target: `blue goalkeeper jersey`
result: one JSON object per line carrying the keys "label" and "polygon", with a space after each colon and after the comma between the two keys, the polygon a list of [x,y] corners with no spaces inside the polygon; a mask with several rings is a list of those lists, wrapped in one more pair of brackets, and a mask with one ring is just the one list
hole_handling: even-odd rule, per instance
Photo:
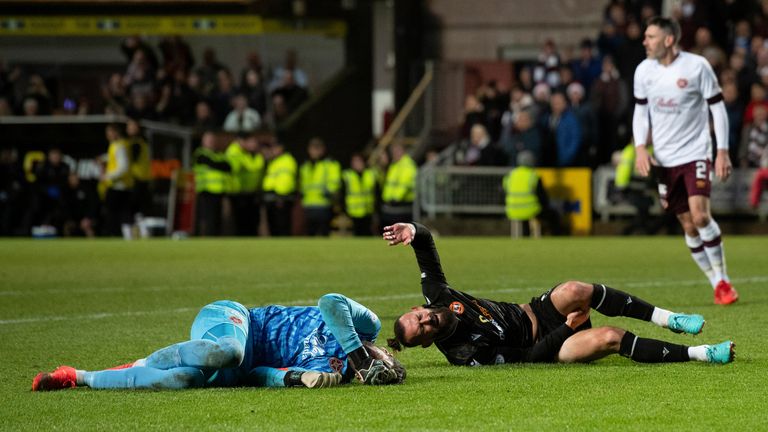
{"label": "blue goalkeeper jersey", "polygon": [[[265,366],[277,368],[298,368],[329,372],[345,372],[347,365],[347,355],[340,344],[332,334],[328,325],[324,322],[319,307],[289,307],[274,305],[250,309],[250,322],[249,337],[251,352],[247,354],[240,368],[249,370],[258,366]],[[375,341],[377,334],[366,334],[356,331],[361,340]],[[366,309],[364,313],[373,314]]]}

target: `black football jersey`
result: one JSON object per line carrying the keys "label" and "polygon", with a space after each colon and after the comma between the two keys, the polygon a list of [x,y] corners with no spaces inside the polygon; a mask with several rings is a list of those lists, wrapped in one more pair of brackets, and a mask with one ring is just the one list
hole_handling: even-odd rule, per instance
{"label": "black football jersey", "polygon": [[532,327],[531,322],[524,310],[517,304],[480,299],[463,292],[450,288],[443,273],[435,245],[430,232],[422,225],[415,223],[416,234],[412,243],[421,272],[422,292],[428,305],[432,307],[448,307],[459,319],[454,333],[434,343],[452,364],[461,365],[484,365],[520,361],[523,351],[533,346]]}

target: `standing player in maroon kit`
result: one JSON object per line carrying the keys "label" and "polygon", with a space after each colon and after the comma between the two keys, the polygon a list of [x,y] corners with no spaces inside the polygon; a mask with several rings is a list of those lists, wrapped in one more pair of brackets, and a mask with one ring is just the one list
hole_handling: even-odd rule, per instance
{"label": "standing player in maroon kit", "polygon": [[[683,228],[687,245],[695,262],[707,276],[714,289],[715,304],[728,305],[737,301],[738,295],[728,278],[720,228],[711,215],[709,194],[711,189],[711,144],[709,117],[711,112],[717,146],[714,170],[717,177],[724,182],[730,175],[733,168],[728,153],[728,120],[721,90],[711,66],[704,57],[679,50],[680,27],[677,22],[667,18],[656,17],[649,19],[644,39],[647,57],[636,69],[634,81],[635,110],[633,121],[633,130],[637,156],[636,167],[641,175],[648,176],[652,168],[656,172],[661,202],[666,211],[675,213]],[[654,147],[653,158],[647,150],[646,145],[650,141]]]}

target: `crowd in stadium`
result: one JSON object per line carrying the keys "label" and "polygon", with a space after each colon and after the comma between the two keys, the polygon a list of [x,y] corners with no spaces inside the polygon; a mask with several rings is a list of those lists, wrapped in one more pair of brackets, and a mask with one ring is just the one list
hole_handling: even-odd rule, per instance
{"label": "crowd in stadium", "polygon": [[16,115],[27,116],[61,114],[115,114],[143,120],[156,120],[200,128],[220,128],[229,132],[249,131],[268,126],[274,127],[308,98],[308,76],[297,64],[296,50],[287,50],[284,64],[271,69],[264,67],[258,52],[248,53],[246,65],[238,75],[217,59],[216,51],[212,48],[205,48],[201,60],[196,60],[188,43],[179,36],[164,37],[155,48],[138,36],[131,36],[122,41],[120,48],[126,62],[124,71],[104,77],[101,92],[101,100],[91,101],[86,99],[58,101],[42,76],[33,72],[26,75],[22,69],[0,63],[0,115]]}
{"label": "crowd in stadium", "polygon": [[[661,1],[631,2],[611,0],[605,9],[603,23],[595,38],[585,38],[576,46],[559,46],[552,39],[545,41],[535,62],[517,62],[512,88],[502,88],[496,81],[487,81],[465,99],[463,125],[453,162],[469,166],[516,166],[521,152],[534,155],[531,165],[558,167],[588,166],[594,168],[611,162],[613,155],[631,142],[634,68],[645,58],[642,22],[660,12]],[[295,50],[286,51],[284,64],[267,71],[256,52],[249,53],[246,67],[237,75],[218,60],[214,49],[206,49],[198,62],[188,44],[180,36],[168,36],[155,48],[139,37],[127,37],[120,46],[126,61],[124,72],[105,77],[100,101],[58,101],[41,75],[0,63],[0,115],[27,115],[116,113],[133,119],[156,120],[194,127],[202,135],[207,131],[222,131],[241,137],[231,142],[212,144],[206,157],[196,156],[200,173],[204,165],[234,178],[232,171],[247,165],[233,159],[228,148],[242,144],[259,131],[273,129],[309,98],[307,74],[299,67]],[[761,9],[741,8],[737,2],[730,4],[684,1],[671,12],[682,28],[681,48],[706,57],[720,80],[729,119],[729,147],[735,167],[768,167],[768,2]],[[60,210],[49,210],[52,200],[63,204],[55,208],[85,208],[94,222],[100,218],[94,183],[83,193],[78,182],[56,169],[66,157],[54,147],[36,168],[22,167],[9,148],[2,151],[3,210],[1,235],[28,232],[30,228],[56,218]],[[261,136],[261,143],[249,157],[263,159],[259,175],[268,177],[269,163],[276,158],[274,137]],[[81,214],[67,224],[76,229],[62,229],[67,223],[57,221],[58,231],[95,234],[90,224],[83,225]],[[396,213],[409,214],[414,191],[396,192],[407,208],[387,207]],[[12,196],[34,203],[23,215],[9,210]],[[377,194],[386,188],[385,168],[377,178]],[[345,203],[335,188],[335,202],[322,202],[323,208]],[[87,197],[88,206],[77,207],[77,197]],[[294,177],[306,184],[298,167],[293,167]],[[217,188],[213,195],[243,192]],[[285,221],[286,211],[266,216]],[[289,194],[304,194],[294,185]],[[376,201],[386,204],[388,200],[378,194]],[[307,143],[291,143],[301,148]]]}
{"label": "crowd in stadium", "polygon": [[[597,166],[611,162],[611,155],[630,143],[633,106],[633,82],[635,68],[646,56],[643,44],[643,21],[659,13],[660,2],[637,2],[611,1],[606,8],[602,26],[594,39],[584,39],[577,47],[557,45],[550,39],[542,46],[536,62],[517,65],[517,79],[510,89],[503,89],[494,81],[488,81],[466,99],[462,132],[465,138],[455,156],[456,163],[467,165],[515,165],[516,155],[523,150],[532,151],[539,166]],[[680,45],[682,49],[705,57],[716,72],[722,87],[730,122],[729,147],[734,165],[742,167],[758,167],[761,159],[767,157],[768,125],[766,90],[768,77],[768,2],[759,10],[743,8],[735,2],[726,9],[718,2],[685,1],[671,13],[681,25],[682,34]]]}

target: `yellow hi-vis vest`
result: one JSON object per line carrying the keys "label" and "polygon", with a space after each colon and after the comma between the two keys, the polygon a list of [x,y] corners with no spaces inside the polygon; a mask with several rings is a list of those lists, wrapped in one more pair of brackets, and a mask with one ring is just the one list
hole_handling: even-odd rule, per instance
{"label": "yellow hi-vis vest", "polygon": [[264,192],[271,192],[283,196],[291,195],[295,192],[296,188],[297,163],[291,154],[287,153],[283,153],[268,163],[267,165],[263,188]]}
{"label": "yellow hi-vis vest", "polygon": [[509,219],[523,221],[528,220],[534,217],[542,210],[536,192],[539,177],[535,170],[528,167],[520,166],[509,172],[503,179],[503,185],[506,192],[506,214]]}
{"label": "yellow hi-vis vest", "polygon": [[199,159],[206,157],[212,161],[217,162],[227,162],[225,154],[201,147],[194,151],[194,159],[195,189],[197,193],[204,192],[215,194],[223,194],[228,192],[229,180],[229,173],[212,167]]}
{"label": "yellow hi-vis vest", "polygon": [[256,193],[260,188],[264,173],[265,162],[263,156],[259,153],[252,154],[244,150],[236,140],[227,147],[226,156],[232,168],[231,178],[230,193],[236,194],[241,193]]}
{"label": "yellow hi-vis vest", "polygon": [[366,169],[360,174],[351,169],[346,169],[343,174],[343,178],[345,183],[346,193],[345,199],[347,214],[353,218],[361,218],[372,214],[374,210],[374,196],[377,179],[374,171],[370,169]]}
{"label": "yellow hi-vis vest", "polygon": [[405,154],[400,160],[390,165],[387,171],[384,185],[382,193],[382,199],[385,203],[389,202],[410,203],[414,201],[417,170],[415,162],[411,159],[409,155]]}
{"label": "yellow hi-vis vest", "polygon": [[130,160],[130,170],[135,180],[142,181],[149,181],[151,178],[151,165],[149,151],[149,146],[145,140],[140,137],[130,139],[128,148]]}
{"label": "yellow hi-vis vest", "polygon": [[[623,189],[629,186],[632,177],[635,170],[635,166],[636,152],[634,142],[630,142],[622,151],[620,161],[615,170],[615,186],[619,189]],[[653,148],[648,145],[647,150],[649,154],[653,154]]]}
{"label": "yellow hi-vis vest", "polygon": [[330,159],[324,159],[313,163],[310,161],[304,162],[300,169],[301,188],[302,198],[302,206],[307,207],[328,207],[332,204],[331,199],[332,195],[339,191],[341,183],[341,169],[338,162]]}
{"label": "yellow hi-vis vest", "polygon": [[106,181],[106,186],[109,188],[117,187],[123,189],[130,189],[133,187],[134,179],[130,167],[130,150],[127,141],[123,139],[121,139],[110,142],[108,149],[106,166],[105,170],[108,175],[116,171],[118,167],[117,154],[122,148],[128,160],[129,166],[124,174],[117,178]]}

